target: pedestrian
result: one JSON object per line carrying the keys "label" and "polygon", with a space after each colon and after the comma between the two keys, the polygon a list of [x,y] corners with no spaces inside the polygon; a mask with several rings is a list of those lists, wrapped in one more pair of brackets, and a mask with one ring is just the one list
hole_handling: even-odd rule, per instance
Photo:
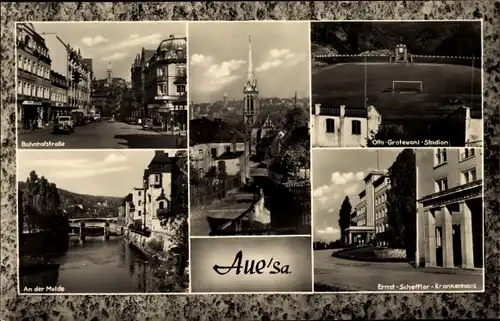
{"label": "pedestrian", "polygon": [[138,118],[138,125],[141,125],[142,123],[142,122],[141,118]]}

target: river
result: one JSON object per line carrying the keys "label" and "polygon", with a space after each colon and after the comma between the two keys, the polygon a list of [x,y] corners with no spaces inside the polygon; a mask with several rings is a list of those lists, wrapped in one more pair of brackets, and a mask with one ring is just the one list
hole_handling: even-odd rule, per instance
{"label": "river", "polygon": [[185,292],[176,282],[168,280],[160,262],[153,260],[149,260],[140,252],[128,244],[121,238],[112,238],[106,242],[100,238],[88,238],[82,245],[71,238],[67,252],[58,253],[47,258],[43,267],[39,265],[26,269],[20,269],[20,289],[21,293],[49,292],[54,293],[128,293]]}

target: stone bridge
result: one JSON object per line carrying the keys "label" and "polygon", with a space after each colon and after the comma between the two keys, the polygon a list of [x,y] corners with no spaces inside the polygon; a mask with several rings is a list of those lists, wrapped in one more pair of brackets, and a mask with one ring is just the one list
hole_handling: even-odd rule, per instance
{"label": "stone bridge", "polygon": [[123,235],[123,225],[118,223],[118,217],[114,217],[110,218],[85,218],[69,219],[70,234],[77,235],[81,235],[80,230],[83,222],[84,226],[84,231],[86,236],[102,236],[106,234],[106,228],[110,236],[111,235]]}

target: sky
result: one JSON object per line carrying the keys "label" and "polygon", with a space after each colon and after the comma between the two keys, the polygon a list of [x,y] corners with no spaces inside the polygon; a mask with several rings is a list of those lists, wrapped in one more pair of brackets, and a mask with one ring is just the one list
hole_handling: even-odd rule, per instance
{"label": "sky", "polygon": [[[142,178],[144,169],[148,166],[154,155],[155,150],[105,151],[96,150],[68,151],[27,151],[19,150],[18,155],[18,181],[25,181],[33,169],[40,176],[45,176],[51,183],[55,183],[58,187],[75,193],[99,196],[108,196],[123,197],[132,191],[133,187],[142,187]],[[170,156],[174,156],[177,151],[176,149],[164,150]]]}
{"label": "sky", "polygon": [[141,51],[143,46],[147,49],[156,49],[163,39],[167,39],[171,33],[178,37],[186,37],[187,24],[183,22],[122,22],[116,23],[91,21],[78,23],[66,22],[55,22],[33,23],[35,30],[39,33],[56,33],[63,42],[68,43],[75,49],[80,49],[83,58],[93,58],[93,69],[96,79],[102,79],[106,77],[106,70],[110,61],[113,71],[113,76],[130,80],[131,76],[130,70],[135,58]]}
{"label": "sky", "polygon": [[[312,156],[313,211],[314,235],[314,240],[334,241],[340,238],[340,231],[338,223],[340,206],[347,195],[353,208],[360,202],[358,195],[364,188],[364,178],[370,170],[377,168],[377,151],[368,149],[334,149],[313,149]],[[392,164],[402,149],[385,149],[378,152],[379,169],[388,169]]]}
{"label": "sky", "polygon": [[256,75],[259,92],[259,96],[287,98],[294,96],[296,90],[300,98],[309,98],[309,71],[310,67],[309,58],[309,26],[307,22],[240,22],[236,23],[212,22],[205,23],[191,23],[188,28],[189,40],[189,78],[190,100],[196,103],[212,102],[222,100],[224,93],[228,93],[228,99],[242,100],[242,93],[246,78],[248,67],[248,39],[250,34],[252,49],[252,62]]}

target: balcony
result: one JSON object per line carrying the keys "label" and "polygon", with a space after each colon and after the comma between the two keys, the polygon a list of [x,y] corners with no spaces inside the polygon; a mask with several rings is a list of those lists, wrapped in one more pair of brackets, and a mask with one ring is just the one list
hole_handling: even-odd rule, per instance
{"label": "balcony", "polygon": [[174,84],[177,85],[186,85],[187,83],[187,76],[185,72],[183,72],[175,77]]}

